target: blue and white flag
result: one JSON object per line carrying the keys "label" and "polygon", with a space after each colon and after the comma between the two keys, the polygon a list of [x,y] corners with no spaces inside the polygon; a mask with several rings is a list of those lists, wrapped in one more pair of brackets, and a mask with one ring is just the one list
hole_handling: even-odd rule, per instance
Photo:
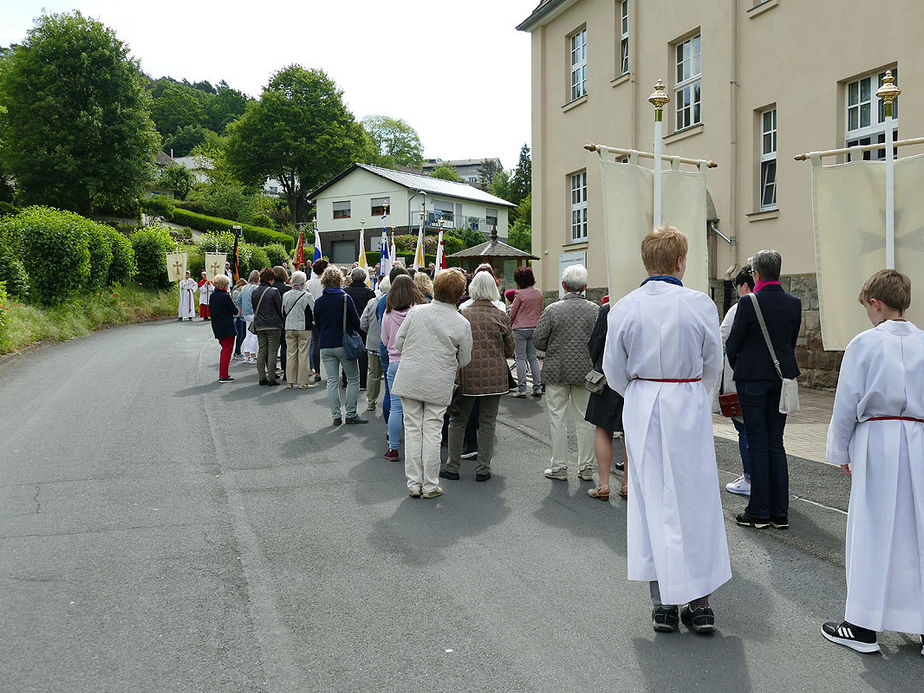
{"label": "blue and white flag", "polygon": [[386,218],[383,214],[382,219],[383,225],[381,239],[381,251],[379,267],[379,276],[387,276],[391,271],[393,264],[393,259],[390,252],[388,236],[386,226]]}
{"label": "blue and white flag", "polygon": [[314,251],[312,261],[313,262],[317,260],[322,259],[321,246],[320,238],[318,229],[315,223],[314,236]]}

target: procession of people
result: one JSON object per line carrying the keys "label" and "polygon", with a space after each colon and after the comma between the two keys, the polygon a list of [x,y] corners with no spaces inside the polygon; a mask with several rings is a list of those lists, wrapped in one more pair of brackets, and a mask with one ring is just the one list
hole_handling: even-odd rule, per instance
{"label": "procession of people", "polygon": [[[476,456],[475,481],[490,481],[498,406],[503,395],[544,397],[549,418],[551,465],[543,473],[551,480],[567,480],[575,456],[577,479],[596,483],[587,495],[608,501],[614,436],[625,440],[621,496],[627,499],[628,579],[649,583],[652,628],[661,634],[676,631],[682,622],[691,632],[706,636],[717,630],[712,595],[732,577],[711,423],[718,400],[735,394],[729,414],[738,430],[744,474],[725,490],[749,497],[748,507],[735,521],[753,530],[788,530],[788,462],[783,444],[788,386],[799,373],[794,351],[801,324],[801,305],[780,283],[782,256],[771,249],[756,253],[734,279],[740,299],[721,323],[711,297],[683,285],[688,253],[687,236],[668,225],[649,232],[640,245],[647,279],[623,297],[605,297],[602,307],[585,299],[588,271],[578,264],[567,267],[560,278],[564,297],[545,306],[529,268],[516,271],[517,288],[502,300],[494,268],[483,264],[471,276],[457,268],[415,271],[397,264],[370,289],[366,270],[314,262],[311,282],[305,272],[266,267],[230,289],[227,275],[180,280],[179,319],[190,318],[194,287],[199,288],[202,320],[209,320],[220,346],[218,382],[232,382],[228,367],[233,356],[257,367],[259,385],[309,389],[323,369],[332,426],[369,423],[359,410],[360,392],[365,392],[366,411],[376,411],[380,392],[388,442],[384,459],[403,462],[409,497],[431,500],[444,494],[439,479],[460,480],[462,460]],[[847,542],[847,606],[844,621],[823,623],[824,638],[860,652],[878,652],[877,633],[887,628],[920,635],[924,628],[924,333],[902,317],[911,300],[910,280],[895,270],[882,270],[865,282],[859,298],[874,328],[855,337],[845,353],[828,439],[828,460],[852,476]],[[575,452],[567,444],[569,411],[578,443]],[[285,340],[289,359],[281,371],[275,366]],[[476,439],[474,455],[462,454],[470,436]],[[544,352],[541,370],[535,352]]]}

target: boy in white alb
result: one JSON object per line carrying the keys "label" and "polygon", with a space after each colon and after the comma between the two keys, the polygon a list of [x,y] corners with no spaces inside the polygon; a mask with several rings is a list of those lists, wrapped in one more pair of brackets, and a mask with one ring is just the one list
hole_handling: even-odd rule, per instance
{"label": "boy in white alb", "polygon": [[824,623],[822,633],[829,640],[863,653],[878,652],[877,632],[887,630],[918,634],[924,633],[924,332],[902,318],[911,301],[911,280],[894,270],[881,270],[865,283],[859,297],[874,327],[858,335],[849,344],[843,357],[828,436],[826,457],[830,463],[840,465],[852,478],[847,527],[846,556],[847,595],[845,621]]}
{"label": "boy in white alb", "polygon": [[179,293],[178,320],[182,321],[185,318],[191,321],[195,315],[194,300],[194,294],[197,288],[197,282],[190,277],[190,271],[185,272],[185,278],[179,281]]}

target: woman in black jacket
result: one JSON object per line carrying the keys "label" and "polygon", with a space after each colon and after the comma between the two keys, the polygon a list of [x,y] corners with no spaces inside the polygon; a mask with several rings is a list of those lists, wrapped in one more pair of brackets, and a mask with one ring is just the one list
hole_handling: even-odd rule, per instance
{"label": "woman in black jacket", "polygon": [[278,384],[276,378],[276,357],[284,324],[284,319],[281,311],[282,301],[280,293],[273,285],[276,280],[274,270],[265,267],[260,274],[261,283],[252,293],[252,302],[255,310],[253,326],[258,338],[257,368],[260,385],[274,386]]}
{"label": "woman in black jacket", "polygon": [[223,274],[215,276],[213,281],[215,289],[209,301],[209,308],[213,333],[221,346],[219,374],[219,383],[226,383],[235,380],[229,376],[229,368],[235,339],[237,334],[234,323],[234,319],[239,313],[228,291],[229,278]]}

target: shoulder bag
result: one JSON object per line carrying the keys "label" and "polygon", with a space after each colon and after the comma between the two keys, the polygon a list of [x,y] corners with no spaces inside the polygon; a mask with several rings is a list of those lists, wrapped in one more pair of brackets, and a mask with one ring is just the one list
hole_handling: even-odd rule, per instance
{"label": "shoulder bag", "polygon": [[756,295],[751,292],[750,297],[767,346],[777,372],[782,381],[782,386],[779,407],[779,412],[785,414],[797,412],[800,408],[798,393],[798,384],[796,380],[783,377],[775,351],[771,343],[767,328]]}
{"label": "shoulder bag", "polygon": [[722,375],[720,389],[718,398],[721,414],[726,417],[740,417],[743,415],[737,392],[736,391],[724,393],[724,378],[725,368],[723,359]]}
{"label": "shoulder bag", "polygon": [[585,376],[585,388],[593,394],[603,394],[608,385],[604,374],[592,368]]}
{"label": "shoulder bag", "polygon": [[365,345],[360,336],[351,331],[347,332],[347,313],[348,295],[344,293],[343,314],[343,347],[347,358],[351,360],[358,359],[365,351]]}
{"label": "shoulder bag", "polygon": [[263,299],[268,291],[272,287],[267,287],[261,294],[260,298],[254,311],[253,318],[251,322],[247,328],[249,332],[253,334],[257,334],[256,323],[256,318],[258,314],[259,308],[261,304]]}

